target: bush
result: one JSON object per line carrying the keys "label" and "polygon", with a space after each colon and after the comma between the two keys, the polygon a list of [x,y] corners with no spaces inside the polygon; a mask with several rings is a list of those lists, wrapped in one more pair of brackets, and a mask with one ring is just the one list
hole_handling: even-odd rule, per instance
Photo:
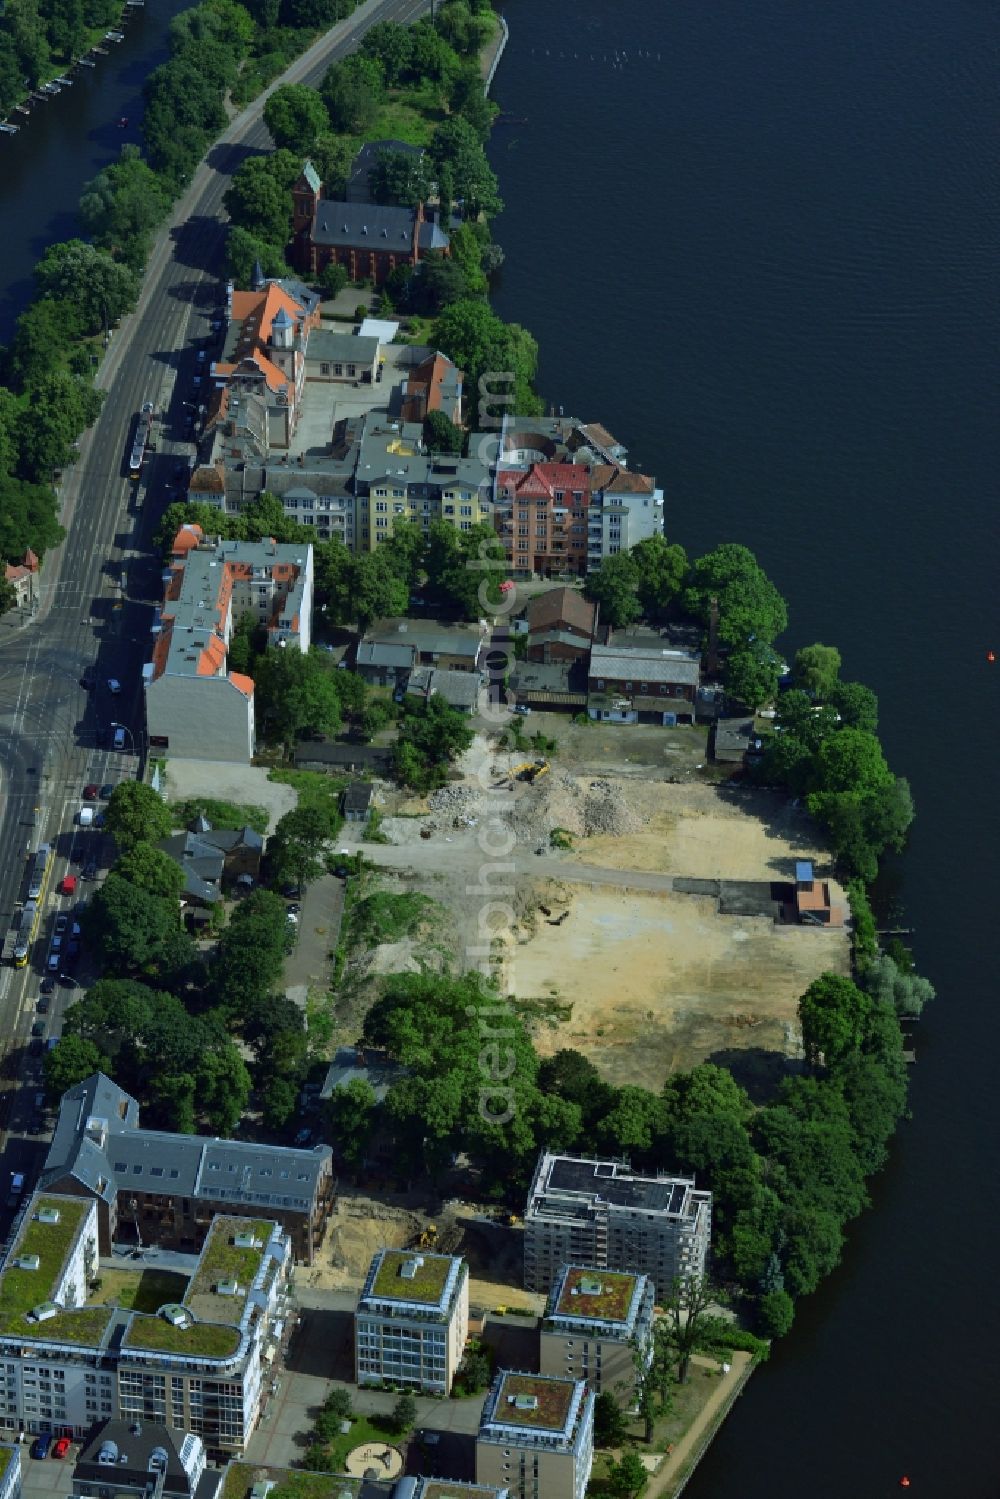
{"label": "bush", "polygon": [[874,917],[864,884],[860,879],[849,880],[846,887],[853,925],[852,947],[855,970],[861,975],[873,964],[878,955],[877,931]]}
{"label": "bush", "polygon": [[794,1320],[794,1303],[790,1295],[785,1290],[773,1290],[762,1296],[759,1305],[759,1324],[761,1332],[767,1338],[783,1337],[790,1329]]}
{"label": "bush", "polygon": [[355,309],[355,317],[359,320],[365,320],[369,315],[369,307],[364,304],[358,304]]}

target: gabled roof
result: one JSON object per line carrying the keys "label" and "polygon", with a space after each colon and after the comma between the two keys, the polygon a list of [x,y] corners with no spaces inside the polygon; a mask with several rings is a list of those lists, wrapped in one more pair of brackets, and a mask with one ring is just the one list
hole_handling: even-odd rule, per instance
{"label": "gabled roof", "polygon": [[512,488],[519,497],[553,497],[557,490],[571,494],[575,490],[586,494],[591,488],[591,475],[588,467],[582,464],[553,462],[549,463],[534,463],[527,471],[515,470],[501,470],[498,475],[498,486]]}
{"label": "gabled roof", "polygon": [[302,175],[313,192],[320,193],[322,185],[320,178],[311,160],[307,159],[303,166],[301,175]]}
{"label": "gabled roof", "polygon": [[539,595],[530,601],[527,610],[527,616],[530,634],[549,630],[560,621],[565,621],[589,635],[593,634],[596,612],[595,605],[576,590],[562,586]]}
{"label": "gabled roof", "polygon": [[[156,1191],[227,1204],[225,1208],[251,1206],[258,1215],[269,1207],[307,1211],[319,1179],[327,1172],[332,1153],[327,1145],[306,1149],[268,1145],[266,1151],[252,1141],[224,1140],[140,1128],[137,1103],[100,1073],[64,1093],[57,1124],[42,1174],[41,1187],[69,1175],[109,1203],[126,1184],[142,1191]],[[97,1117],[107,1124],[107,1141],[102,1151],[87,1134],[88,1121]],[[98,1179],[105,1181],[99,1192]]]}
{"label": "gabled roof", "polygon": [[607,493],[644,493],[652,494],[655,488],[655,481],[651,476],[631,471],[618,465],[606,464],[599,464],[592,467],[592,486],[594,490],[600,489]]}

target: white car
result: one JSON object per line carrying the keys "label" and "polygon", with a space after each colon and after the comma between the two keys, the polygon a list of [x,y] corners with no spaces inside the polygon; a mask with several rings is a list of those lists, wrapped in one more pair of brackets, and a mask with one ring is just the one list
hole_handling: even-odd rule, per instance
{"label": "white car", "polygon": [[85,806],[80,808],[78,815],[78,824],[82,827],[89,827],[93,825],[95,815],[93,807],[89,806]]}
{"label": "white car", "polygon": [[121,692],[121,684],[116,678],[110,678],[107,682],[108,689],[111,695],[119,695]]}

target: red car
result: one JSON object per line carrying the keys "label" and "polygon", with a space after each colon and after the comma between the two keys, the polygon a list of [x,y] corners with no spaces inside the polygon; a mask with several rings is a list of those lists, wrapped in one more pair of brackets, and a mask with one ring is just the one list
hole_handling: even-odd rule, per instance
{"label": "red car", "polygon": [[53,1458],[61,1459],[65,1457],[70,1448],[71,1442],[69,1437],[63,1436],[56,1441],[53,1447],[52,1454]]}
{"label": "red car", "polygon": [[83,798],[90,801],[97,800],[99,795],[99,785],[92,783],[85,786],[83,792]]}

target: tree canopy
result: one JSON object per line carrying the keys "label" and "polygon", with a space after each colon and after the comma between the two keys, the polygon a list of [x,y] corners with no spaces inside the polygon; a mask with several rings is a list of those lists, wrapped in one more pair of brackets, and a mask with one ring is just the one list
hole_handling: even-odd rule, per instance
{"label": "tree canopy", "polygon": [[785,603],[748,548],[739,544],[724,543],[695,561],[692,565],[683,599],[685,609],[708,626],[710,618],[712,598],[717,599],[719,612],[718,635],[720,642],[735,648],[743,648],[755,640],[770,644],[787,627],[787,609]]}
{"label": "tree canopy", "polygon": [[114,788],[105,810],[105,826],[112,833],[121,849],[128,850],[140,843],[154,843],[168,836],[172,828],[172,816],[160,793],[141,781],[123,781]]}

